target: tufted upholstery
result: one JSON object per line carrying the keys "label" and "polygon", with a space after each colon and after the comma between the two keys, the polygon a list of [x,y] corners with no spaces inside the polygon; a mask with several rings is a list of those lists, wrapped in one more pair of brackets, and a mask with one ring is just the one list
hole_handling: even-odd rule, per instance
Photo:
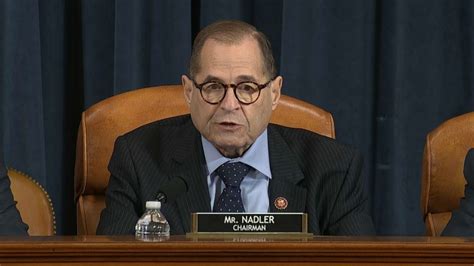
{"label": "tufted upholstery", "polygon": [[50,198],[46,191],[35,180],[23,173],[13,169],[9,169],[8,173],[11,183],[11,188],[14,199],[17,203],[17,207],[23,220],[29,227],[28,232],[30,236],[48,236],[55,235],[55,217],[52,203]]}
{"label": "tufted upholstery", "polygon": [[426,230],[426,234],[432,236],[439,236],[451,218],[451,211],[459,207],[460,200],[464,195],[464,190],[466,182],[463,174],[464,164],[464,160],[468,150],[474,146],[474,111],[451,119],[444,122],[434,130],[427,135],[423,158],[422,180],[421,203],[421,207],[425,222]]}
{"label": "tufted upholstery", "polygon": [[[109,175],[107,168],[113,149],[114,142],[117,137],[140,126],[150,122],[170,117],[190,113],[184,99],[184,92],[181,85],[153,87],[135,90],[111,97],[96,104],[83,112],[77,140],[75,174],[75,196],[77,211],[77,234],[82,235],[95,234],[100,214],[105,205],[105,190],[108,183]],[[283,95],[277,108],[272,115],[272,122],[278,124],[310,130],[329,137],[335,138],[334,122],[331,114],[308,103]]]}

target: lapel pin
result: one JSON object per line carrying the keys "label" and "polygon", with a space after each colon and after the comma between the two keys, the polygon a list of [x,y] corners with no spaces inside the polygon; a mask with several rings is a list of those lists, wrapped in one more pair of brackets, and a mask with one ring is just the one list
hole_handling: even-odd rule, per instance
{"label": "lapel pin", "polygon": [[275,207],[280,210],[283,210],[287,208],[288,206],[288,202],[286,198],[282,197],[277,197],[274,202]]}

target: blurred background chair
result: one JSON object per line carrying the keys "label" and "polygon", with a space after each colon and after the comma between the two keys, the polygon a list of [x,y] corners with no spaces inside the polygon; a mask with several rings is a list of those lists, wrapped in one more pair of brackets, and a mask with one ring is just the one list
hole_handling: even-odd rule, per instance
{"label": "blurred background chair", "polygon": [[[120,94],[104,100],[92,106],[83,112],[78,134],[76,150],[75,179],[75,196],[77,212],[77,235],[95,235],[100,213],[105,206],[105,192],[110,174],[107,168],[113,149],[114,143],[117,137],[142,125],[158,120],[189,113],[188,107],[184,99],[184,92],[181,85],[172,85],[140,89]],[[280,102],[272,117],[272,122],[290,127],[303,128],[335,139],[334,121],[331,114],[315,106],[297,99],[282,95]]]}
{"label": "blurred background chair", "polygon": [[17,208],[21,215],[22,219],[29,227],[28,232],[30,236],[48,236],[55,235],[56,231],[55,222],[55,215],[51,199],[45,189],[31,177],[19,171],[9,168],[8,173],[11,183],[11,188],[15,202],[17,200]]}
{"label": "blurred background chair", "polygon": [[451,218],[452,210],[459,208],[460,199],[464,196],[464,190],[466,182],[463,174],[464,164],[464,160],[468,150],[474,146],[474,111],[448,120],[443,123],[427,135],[424,151],[423,159],[421,201],[421,206],[426,228],[426,234],[430,236],[439,236],[442,232]]}

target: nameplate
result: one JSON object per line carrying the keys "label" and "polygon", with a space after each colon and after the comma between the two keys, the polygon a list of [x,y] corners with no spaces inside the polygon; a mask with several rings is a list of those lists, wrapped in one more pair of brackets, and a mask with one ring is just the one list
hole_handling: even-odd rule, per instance
{"label": "nameplate", "polygon": [[287,233],[291,234],[300,233],[307,233],[307,214],[303,213],[192,213],[192,233],[204,233],[249,234],[262,233],[260,234],[277,233]]}

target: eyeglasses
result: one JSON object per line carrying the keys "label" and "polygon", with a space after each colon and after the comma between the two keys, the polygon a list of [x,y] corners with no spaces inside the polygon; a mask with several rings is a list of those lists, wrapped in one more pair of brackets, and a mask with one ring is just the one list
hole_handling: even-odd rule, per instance
{"label": "eyeglasses", "polygon": [[257,101],[260,95],[260,91],[268,86],[270,82],[274,80],[274,77],[267,82],[263,84],[259,84],[255,82],[250,81],[246,81],[235,84],[224,84],[220,82],[214,81],[210,81],[198,84],[193,79],[194,86],[199,89],[203,100],[210,104],[217,104],[222,101],[225,97],[227,92],[227,88],[232,88],[235,96],[240,103],[248,105],[253,103]]}

